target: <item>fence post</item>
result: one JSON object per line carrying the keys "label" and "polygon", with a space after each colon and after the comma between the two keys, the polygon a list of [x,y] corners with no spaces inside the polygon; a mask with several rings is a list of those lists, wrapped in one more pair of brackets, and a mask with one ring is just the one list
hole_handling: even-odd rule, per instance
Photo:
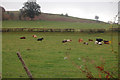
{"label": "fence post", "polygon": [[31,80],[33,80],[31,72],[29,70],[25,64],[24,59],[23,61],[22,57],[18,51],[17,54],[17,55],[23,66],[27,74],[30,79]]}

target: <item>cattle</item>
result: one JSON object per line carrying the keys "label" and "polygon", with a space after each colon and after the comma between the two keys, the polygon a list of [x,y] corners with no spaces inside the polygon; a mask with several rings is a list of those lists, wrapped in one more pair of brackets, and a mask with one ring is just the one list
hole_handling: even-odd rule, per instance
{"label": "cattle", "polygon": [[78,42],[83,42],[83,39],[79,39]]}
{"label": "cattle", "polygon": [[88,45],[88,42],[87,42],[82,43]]}
{"label": "cattle", "polygon": [[38,38],[37,41],[41,41],[45,38]]}
{"label": "cattle", "polygon": [[101,42],[104,40],[100,38],[98,39],[96,39],[96,41]]}
{"label": "cattle", "polygon": [[98,42],[99,45],[102,45],[102,42]]}
{"label": "cattle", "polygon": [[63,40],[62,43],[66,43],[67,41],[68,40]]}
{"label": "cattle", "polygon": [[95,41],[95,44],[98,44],[98,41]]}
{"label": "cattle", "polygon": [[95,44],[103,45],[102,44],[103,39],[99,38],[100,39],[97,38],[95,42]]}
{"label": "cattle", "polygon": [[69,42],[73,40],[67,39],[67,42]]}
{"label": "cattle", "polygon": [[62,43],[71,42],[73,40],[68,39],[64,39],[62,42]]}
{"label": "cattle", "polygon": [[88,39],[88,41],[94,41],[92,39]]}
{"label": "cattle", "polygon": [[20,37],[20,39],[26,39],[26,37]]}
{"label": "cattle", "polygon": [[35,38],[37,38],[37,36],[35,35],[32,36]]}
{"label": "cattle", "polygon": [[104,40],[104,44],[109,44],[111,42]]}

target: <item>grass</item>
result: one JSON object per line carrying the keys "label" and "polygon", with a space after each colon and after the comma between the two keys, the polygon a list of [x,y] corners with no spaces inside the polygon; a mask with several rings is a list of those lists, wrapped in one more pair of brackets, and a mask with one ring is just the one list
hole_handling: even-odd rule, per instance
{"label": "grass", "polygon": [[107,29],[108,29],[110,25],[109,24],[101,23],[87,23],[73,22],[69,22],[55,21],[45,21],[41,20],[39,21],[3,21],[2,24],[3,28],[61,28],[62,29],[67,28],[82,29],[93,29],[91,28],[96,29],[100,29],[98,28],[102,29],[100,28]]}
{"label": "grass", "polygon": [[[2,72],[2,66],[1,68],[2,64],[2,44],[0,44],[0,77]],[[2,34],[0,32],[0,43],[2,43]]]}
{"label": "grass", "polygon": [[[26,64],[30,70],[34,78],[86,78],[86,75],[85,75],[68,61],[67,59],[65,60],[64,61],[64,57],[66,57],[65,53],[68,52],[69,52],[72,61],[79,65],[83,65],[85,63],[82,61],[83,57],[87,57],[94,60],[97,65],[99,65],[101,64],[100,57],[104,57],[102,58],[105,59],[106,63],[105,66],[105,70],[110,72],[110,73],[114,72],[114,77],[118,77],[116,73],[118,68],[117,69],[117,65],[118,61],[117,61],[115,53],[112,53],[111,50],[111,44],[107,45],[106,44],[100,45],[95,45],[94,42],[89,42],[89,45],[85,45],[82,43],[78,43],[78,39],[81,38],[85,41],[88,41],[89,38],[95,40],[96,37],[102,37],[102,38],[107,40],[111,40],[111,33],[104,33],[102,34],[98,33],[94,34],[86,33],[53,33],[45,32],[47,33],[27,32],[6,32],[8,33],[3,32],[2,45],[2,51],[3,57],[2,55],[3,63],[3,70],[2,75],[3,73],[3,78],[27,78],[26,72],[24,70],[16,54],[17,51],[20,51],[23,58]],[[88,65],[89,70],[92,72],[95,77],[98,77],[98,71],[90,62],[86,62]],[[114,36],[114,43],[113,41],[115,51],[118,52],[118,35],[115,31]],[[44,39],[42,42],[38,42],[37,39],[32,37],[33,34],[35,34],[39,37],[44,37]],[[72,42],[65,44],[64,45],[61,41],[64,39],[72,39]],[[18,39],[23,36],[27,37],[27,39],[23,40]],[[103,79],[105,76],[103,73],[102,75]],[[68,51],[68,50],[66,49],[70,48],[72,49]],[[82,60],[78,60],[79,57]]]}

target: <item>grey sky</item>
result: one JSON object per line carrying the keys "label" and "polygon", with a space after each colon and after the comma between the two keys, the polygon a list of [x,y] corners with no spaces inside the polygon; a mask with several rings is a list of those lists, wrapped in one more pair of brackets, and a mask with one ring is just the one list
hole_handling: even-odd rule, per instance
{"label": "grey sky", "polygon": [[[37,2],[118,2],[120,0],[37,0]],[[0,0],[3,2],[24,2],[28,0],[26,0]]]}
{"label": "grey sky", "polygon": [[[107,22],[108,21],[109,21],[113,20],[115,16],[118,12],[118,1],[120,0],[37,0],[37,3],[40,4],[41,8],[41,11],[45,13],[49,13],[58,14],[64,13],[62,14],[68,13],[68,15],[81,18],[94,19],[94,18],[97,14],[100,18],[99,20]],[[18,9],[22,8],[24,2],[28,1],[26,0],[3,0],[1,4],[5,9],[10,11],[12,10],[16,11],[14,10],[20,10]]]}

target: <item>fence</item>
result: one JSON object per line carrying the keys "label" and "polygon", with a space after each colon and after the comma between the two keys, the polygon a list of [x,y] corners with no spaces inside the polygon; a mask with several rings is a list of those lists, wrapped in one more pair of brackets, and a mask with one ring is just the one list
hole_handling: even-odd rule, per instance
{"label": "fence", "polygon": [[58,29],[44,28],[0,28],[0,32],[26,32],[24,31],[29,32],[99,32],[112,31],[120,31],[120,28],[116,28],[102,29],[70,29],[72,28],[66,29]]}

